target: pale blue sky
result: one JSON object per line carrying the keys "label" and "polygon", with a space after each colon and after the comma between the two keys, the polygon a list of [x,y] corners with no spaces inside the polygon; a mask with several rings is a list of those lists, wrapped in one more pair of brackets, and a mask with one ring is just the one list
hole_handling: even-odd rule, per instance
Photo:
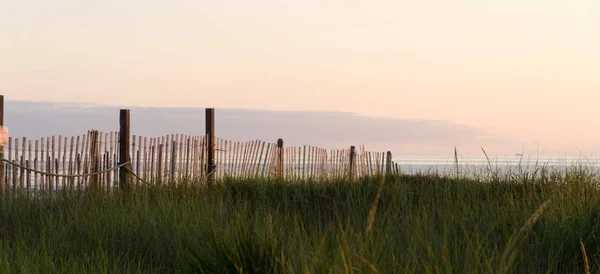
{"label": "pale blue sky", "polygon": [[526,141],[540,141],[550,148],[589,147],[599,143],[600,130],[600,91],[600,1],[589,0],[459,1],[426,0],[414,1],[136,1],[16,1],[0,0],[0,90],[8,99],[83,102],[117,105],[166,106],[205,106],[278,110],[346,111],[368,115],[412,119],[441,119],[484,129],[493,138],[509,138]]}

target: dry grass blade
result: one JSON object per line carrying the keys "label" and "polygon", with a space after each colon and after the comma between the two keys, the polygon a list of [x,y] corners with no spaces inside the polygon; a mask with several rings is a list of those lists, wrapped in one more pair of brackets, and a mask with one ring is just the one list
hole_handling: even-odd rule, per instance
{"label": "dry grass blade", "polygon": [[585,246],[581,238],[580,239],[580,243],[582,255],[584,260],[585,274],[590,274],[590,271],[589,262]]}
{"label": "dry grass blade", "polygon": [[380,182],[376,196],[374,201],[369,212],[368,221],[367,226],[365,232],[367,234],[371,233],[371,232],[373,228],[377,210],[378,205],[381,197],[381,193],[384,185],[385,183],[385,177],[382,177],[381,181]]}
{"label": "dry grass blade", "polygon": [[370,262],[365,258],[362,256],[356,256],[358,259],[366,265],[368,266],[372,273],[381,273],[374,264]]}
{"label": "dry grass blade", "polygon": [[340,247],[338,250],[339,253],[342,260],[342,263],[344,267],[344,273],[354,273],[353,270],[352,266],[348,260],[347,259],[344,250]]}
{"label": "dry grass blade", "polygon": [[456,178],[459,178],[459,167],[457,151],[456,146],[454,148],[454,156],[455,164],[456,174]]}
{"label": "dry grass blade", "polygon": [[542,214],[552,201],[550,199],[545,202],[532,214],[521,228],[517,234],[509,243],[502,257],[502,261],[504,264],[504,273],[507,273],[510,268],[514,262],[516,258],[517,254],[516,250],[519,245],[528,233],[532,229],[534,224],[538,221]]}
{"label": "dry grass blade", "polygon": [[491,175],[492,171],[491,162],[484,148],[482,147],[480,147],[483,152],[485,157],[487,161],[488,166],[487,164],[488,171]]}

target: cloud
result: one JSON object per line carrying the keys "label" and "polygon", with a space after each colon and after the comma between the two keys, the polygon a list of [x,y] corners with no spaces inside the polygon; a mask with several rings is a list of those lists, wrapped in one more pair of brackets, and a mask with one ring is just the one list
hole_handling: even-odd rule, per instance
{"label": "cloud", "polygon": [[[397,144],[404,146],[431,147],[453,144],[478,142],[486,133],[475,127],[453,123],[448,121],[403,119],[361,116],[353,113],[249,110],[243,109],[216,109],[216,130],[218,137],[238,141],[257,140],[274,141],[282,137],[287,145],[314,145],[331,148],[365,144],[371,148],[386,149],[382,147]],[[119,107],[88,104],[12,101],[6,101],[5,106],[5,124],[9,126],[11,136],[17,137],[24,136],[31,139],[55,135],[71,136],[84,133],[91,129],[106,131],[117,131]],[[200,135],[204,133],[204,108],[167,108],[131,107],[132,133],[139,136],[154,137],[178,133]]]}

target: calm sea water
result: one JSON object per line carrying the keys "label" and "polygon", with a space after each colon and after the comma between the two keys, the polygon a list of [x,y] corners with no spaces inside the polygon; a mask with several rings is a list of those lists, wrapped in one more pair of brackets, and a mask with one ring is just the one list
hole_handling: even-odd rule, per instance
{"label": "calm sea water", "polygon": [[[459,171],[466,174],[474,172],[484,172],[490,169],[505,172],[510,170],[515,171],[534,171],[542,167],[546,167],[550,169],[563,169],[575,166],[583,166],[590,169],[600,171],[600,157],[568,156],[512,156],[490,157],[489,160],[485,157],[464,157],[458,156]],[[456,174],[456,168],[454,156],[395,156],[394,161],[399,164],[402,172],[410,174],[430,172],[438,172],[444,174]]]}

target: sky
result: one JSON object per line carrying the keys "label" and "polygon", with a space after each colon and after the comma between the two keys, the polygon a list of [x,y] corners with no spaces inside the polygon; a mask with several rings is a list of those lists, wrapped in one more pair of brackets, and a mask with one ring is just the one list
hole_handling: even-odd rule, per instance
{"label": "sky", "polygon": [[406,1],[318,1],[314,0],[292,1],[198,1],[167,0],[93,1],[56,0],[52,1],[0,1],[0,92],[11,100],[87,103],[117,106],[203,107],[288,111],[349,112],[364,116],[426,121],[437,120],[478,129],[482,133],[473,146],[490,146],[500,152],[511,152],[525,147],[547,153],[600,150],[600,59],[600,0],[554,0],[456,1],[434,0]]}

